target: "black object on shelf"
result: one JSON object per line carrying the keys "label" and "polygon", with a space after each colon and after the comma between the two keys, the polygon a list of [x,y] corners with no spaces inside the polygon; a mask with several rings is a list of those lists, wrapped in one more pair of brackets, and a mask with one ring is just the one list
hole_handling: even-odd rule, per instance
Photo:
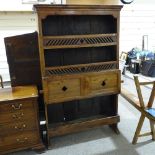
{"label": "black object on shelf", "polygon": [[139,74],[140,72],[140,64],[139,60],[133,60],[135,59],[131,60],[131,63],[129,67],[130,72],[134,74]]}
{"label": "black object on shelf", "polygon": [[142,61],[141,64],[141,73],[146,76],[155,77],[155,60],[144,60],[146,61]]}

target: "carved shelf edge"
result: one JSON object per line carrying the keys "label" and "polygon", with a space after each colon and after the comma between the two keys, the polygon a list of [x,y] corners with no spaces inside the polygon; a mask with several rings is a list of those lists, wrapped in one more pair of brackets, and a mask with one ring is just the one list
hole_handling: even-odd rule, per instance
{"label": "carved shelf edge", "polygon": [[106,70],[110,70],[117,69],[117,63],[118,65],[117,61],[110,61],[110,62],[94,63],[88,64],[72,65],[65,66],[53,67],[46,67],[46,74],[47,76],[58,75],[72,74],[81,73],[96,72],[98,72]]}
{"label": "carved shelf edge", "polygon": [[73,48],[89,47],[93,47],[108,46],[117,45],[117,35],[116,33],[112,33],[110,34],[98,34],[80,35],[74,35],[56,36],[44,36],[43,39],[43,45],[44,49],[56,49]]}

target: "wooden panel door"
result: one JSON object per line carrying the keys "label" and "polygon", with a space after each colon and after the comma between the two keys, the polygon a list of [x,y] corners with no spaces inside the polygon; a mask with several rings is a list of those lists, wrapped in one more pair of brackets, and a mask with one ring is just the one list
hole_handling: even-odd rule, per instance
{"label": "wooden panel door", "polygon": [[9,69],[11,81],[11,85],[13,86],[26,85],[33,85],[31,84],[37,85],[41,90],[41,82],[40,63],[39,57],[38,40],[38,36],[37,32],[33,32],[35,33],[30,33],[16,36],[8,37],[7,37],[4,39],[6,48],[7,60],[9,65]]}

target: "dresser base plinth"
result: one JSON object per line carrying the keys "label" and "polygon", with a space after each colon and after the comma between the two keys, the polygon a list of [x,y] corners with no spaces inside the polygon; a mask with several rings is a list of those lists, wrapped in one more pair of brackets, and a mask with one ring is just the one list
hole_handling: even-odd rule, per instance
{"label": "dresser base plinth", "polygon": [[116,125],[120,120],[119,114],[115,116],[105,117],[101,118],[101,117],[93,119],[87,120],[82,121],[84,120],[83,119],[74,121],[68,123],[62,124],[61,122],[61,124],[50,126],[49,124],[48,135],[50,137],[60,136],[63,135],[73,133],[85,130],[87,130],[94,127],[98,127],[104,125],[112,125],[112,124]]}

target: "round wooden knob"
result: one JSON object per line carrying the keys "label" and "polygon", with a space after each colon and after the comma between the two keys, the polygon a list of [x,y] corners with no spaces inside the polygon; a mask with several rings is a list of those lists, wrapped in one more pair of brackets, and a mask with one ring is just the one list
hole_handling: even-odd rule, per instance
{"label": "round wooden knob", "polygon": [[68,89],[66,86],[63,86],[62,90],[65,91]]}
{"label": "round wooden knob", "polygon": [[106,85],[106,82],[104,80],[101,85],[104,86]]}

